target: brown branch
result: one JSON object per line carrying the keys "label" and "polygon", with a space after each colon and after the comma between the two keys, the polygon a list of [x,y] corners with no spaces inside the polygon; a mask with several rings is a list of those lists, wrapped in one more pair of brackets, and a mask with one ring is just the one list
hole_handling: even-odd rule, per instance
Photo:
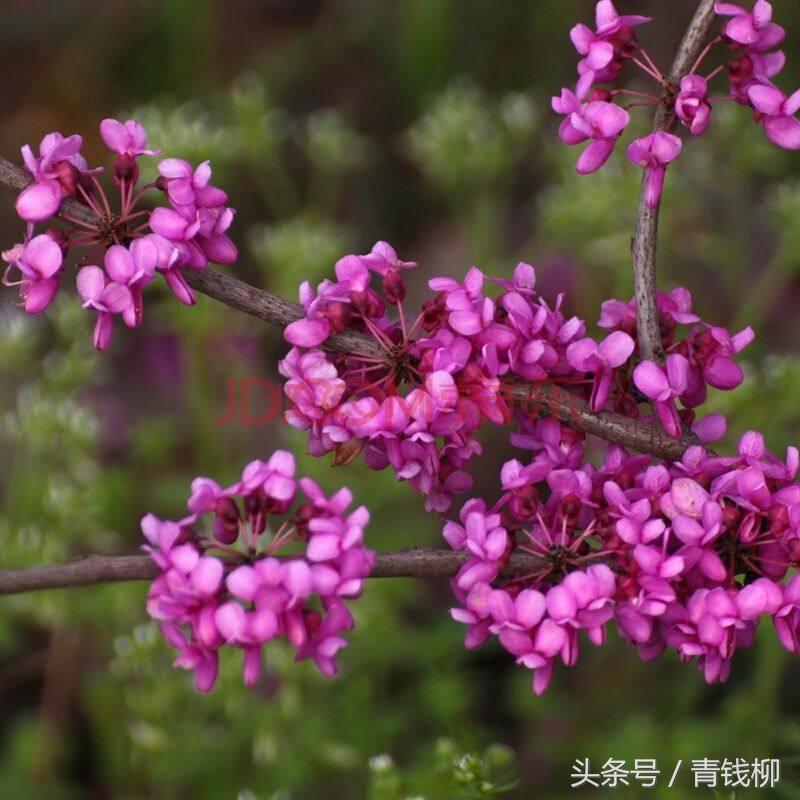
{"label": "brown branch", "polygon": [[699,443],[693,433],[687,431],[678,439],[670,437],[660,425],[643,423],[620,414],[607,411],[593,413],[585,401],[553,383],[544,382],[536,384],[519,384],[513,389],[514,401],[531,413],[555,417],[570,427],[633,450],[671,461],[679,461],[688,448]]}
{"label": "brown branch", "polygon": [[[632,254],[634,278],[634,292],[637,308],[637,331],[641,357],[662,363],[664,359],[656,300],[657,281],[656,276],[656,256],[659,208],[649,208],[645,198],[645,176],[642,183],[635,234],[632,245]],[[714,11],[714,0],[702,0],[681,42],[668,76],[672,86],[666,89],[664,96],[655,113],[653,131],[670,130],[675,122],[673,89],[689,71],[700,52],[715,16]]]}
{"label": "brown branch", "polygon": [[[553,416],[571,427],[637,451],[668,460],[678,460],[689,446],[698,442],[690,433],[679,439],[670,438],[660,426],[647,424],[612,412],[592,413],[587,402],[553,384],[540,383],[536,384],[520,384],[512,387],[511,399],[533,413]],[[194,289],[230,307],[273,324],[283,327],[302,316],[302,310],[299,305],[212,269],[201,270],[184,270],[184,276]],[[375,340],[355,332],[342,332],[329,338],[326,347],[345,352],[382,353]],[[18,190],[25,187],[29,181],[22,169],[0,156],[0,184]],[[86,206],[67,198],[62,206],[71,216],[91,220],[92,216]]]}
{"label": "brown branch", "polygon": [[[112,582],[151,580],[158,574],[158,568],[148,555],[116,556],[90,555],[65,563],[0,572],[0,595]],[[469,557],[466,553],[427,548],[416,548],[394,552],[377,553],[375,567],[370,577],[377,578],[410,577],[421,578],[454,576]],[[541,566],[541,561],[533,556],[515,552],[511,557],[509,566],[504,574],[509,575],[531,573],[535,567]]]}

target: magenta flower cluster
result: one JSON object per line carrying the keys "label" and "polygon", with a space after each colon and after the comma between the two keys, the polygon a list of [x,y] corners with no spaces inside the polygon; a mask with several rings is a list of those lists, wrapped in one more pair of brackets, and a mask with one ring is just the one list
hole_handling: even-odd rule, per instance
{"label": "magenta flower cluster", "polygon": [[337,672],[337,653],[348,644],[343,634],[355,625],[345,601],[359,596],[374,564],[374,553],[364,548],[364,530],[370,515],[363,506],[349,512],[353,495],[344,487],[329,498],[311,478],[297,478],[294,457],[286,451],[276,451],[266,462],[256,460],[245,467],[240,481],[225,489],[209,478],[196,478],[188,504],[190,515],[178,521],[164,521],[149,513],[142,521],[142,530],[149,543],[145,548],[161,570],[149,591],[147,604],[150,615],[160,622],[165,638],[177,651],[176,666],[194,671],[197,690],[211,691],[217,678],[220,647],[227,646],[242,650],[244,682],[251,687],[260,680],[263,644],[283,636],[296,651],[296,660],[312,658],[323,675],[332,676]]}
{"label": "magenta flower cluster", "polygon": [[[638,42],[636,28],[649,21],[649,17],[618,14],[611,0],[597,2],[595,31],[581,23],[572,28],[570,37],[579,55],[577,84],[574,90],[566,87],[552,101],[553,110],[564,117],[559,129],[559,137],[567,146],[588,142],[575,167],[581,175],[594,172],[605,164],[630,120],[630,109],[663,105],[696,137],[708,128],[714,104],[732,101],[751,108],[756,122],[762,125],[769,139],[782,148],[800,151],[800,121],[795,116],[800,106],[800,90],[788,96],[770,80],[783,69],[785,58],[783,52],[772,50],[784,40],[785,30],[772,20],[772,5],[766,0],[756,0],[751,11],[732,3],[716,2],[714,11],[725,20],[721,33],[709,42],[688,73],[676,86],[655,64]],[[659,130],[629,143],[627,150],[629,160],[644,168],[646,176],[646,201],[651,208],[659,204],[668,165],[681,154],[682,140],[669,130]],[[655,94],[626,88],[608,88],[628,65],[632,65],[658,86]],[[705,75],[697,74],[705,58],[720,46],[733,52],[728,60]],[[709,83],[722,72],[727,72],[729,87],[728,95],[710,97]]]}
{"label": "magenta flower cluster", "polygon": [[[365,256],[347,255],[335,265],[336,281],[324,280],[315,290],[306,282],[299,293],[306,316],[286,327],[285,337],[294,347],[278,367],[286,379],[285,392],[292,404],[285,417],[291,426],[308,432],[309,452],[318,456],[332,451],[337,463],[346,463],[361,453],[370,469],[390,468],[425,497],[426,509],[447,512],[454,494],[468,491],[472,484],[467,463],[482,451],[476,433],[485,421],[501,426],[519,420],[524,436],[530,413],[515,401],[515,387],[522,381],[556,383],[588,401],[593,412],[609,409],[638,418],[640,403],[650,397],[665,429],[674,436],[695,423],[694,408],[704,402],[707,385],[730,390],[743,381],[742,370],[731,357],[753,338],[751,329],[732,336],[724,329],[703,324],[691,311],[691,295],[683,288],[658,296],[665,346],[669,353],[666,370],[651,362],[637,363],[635,304],[614,300],[605,302],[600,323],[610,333],[599,343],[585,336],[586,324],[577,317],[564,315],[562,295],[552,305],[537,295],[535,270],[529,264],[518,264],[511,280],[490,279],[474,266],[462,282],[450,277],[433,278],[428,285],[436,294],[410,316],[404,310],[405,287],[402,272],[415,264],[401,261],[388,243],[380,242]],[[332,334],[346,329],[362,332],[374,341],[374,352],[337,354],[320,349]],[[697,431],[707,442],[723,434],[717,417],[699,423]],[[692,325],[685,338],[675,338],[677,324]]]}
{"label": "magenta flower cluster", "polygon": [[[181,272],[183,268],[204,269],[209,261],[228,265],[237,259],[237,250],[226,234],[235,214],[224,191],[210,184],[211,170],[208,161],[194,169],[187,161],[166,157],[158,164],[159,179],[139,186],[139,157],[159,155],[160,150],[147,149],[146,131],[138,122],[107,119],[100,124],[101,138],[114,155],[113,176],[117,208],[96,177],[102,169],[90,169],[80,151],[83,143],[80,135],[65,137],[56,131],[42,138],[38,157],[27,144],[21,151],[31,182],[18,196],[15,209],[26,225],[24,240],[1,254],[8,265],[2,283],[19,288],[21,304],[29,314],[44,312],[56,296],[70,258],[81,265],[76,278],[77,290],[85,308],[95,313],[94,346],[102,351],[110,345],[115,317],[120,316],[127,327],[138,327],[143,317],[142,291],[160,272],[171,290],[183,304],[194,305],[195,297]],[[170,206],[150,210],[140,206],[153,189],[165,194]],[[76,216],[62,207],[66,197],[81,204],[85,213]],[[38,234],[36,225],[46,226]]]}
{"label": "magenta flower cluster", "polygon": [[[311,452],[349,459],[362,451],[369,467],[390,467],[426,497],[427,508],[447,512],[454,494],[471,485],[467,460],[481,451],[475,435],[484,422],[511,426],[511,444],[530,453],[530,459],[508,461],[501,470],[502,497],[491,507],[477,497],[462,505],[458,522],[446,521],[443,535],[452,548],[469,555],[453,584],[459,604],[452,616],[468,626],[467,647],[476,647],[494,634],[520,664],[532,670],[534,692],[545,691],[556,663],[575,664],[582,629],[594,644],[603,644],[610,621],[646,660],[671,647],[685,660],[696,659],[709,681],[725,680],[734,651],[749,644],[761,616],[771,615],[785,645],[795,650],[800,621],[792,599],[800,593],[800,579],[781,585],[789,569],[800,564],[800,486],[795,482],[800,458],[792,447],[784,463],[767,452],[761,435],[751,432],[742,437],[738,457],[718,458],[698,443],[678,463],[661,463],[607,444],[600,468],[588,462],[586,435],[553,418],[540,418],[513,400],[521,382],[555,384],[597,412],[607,410],[659,424],[676,438],[690,428],[702,443],[723,436],[727,423],[721,414],[696,417],[710,387],[729,391],[744,381],[736,356],[754,337],[750,328],[735,334],[704,322],[693,312],[690,292],[680,287],[656,297],[665,364],[643,360],[638,352],[635,301],[607,300],[602,306],[599,325],[607,334],[600,342],[585,336],[584,321],[564,314],[561,295],[553,306],[537,295],[534,268],[520,263],[511,280],[488,279],[474,267],[462,282],[445,276],[428,282],[437,295],[422,304],[419,314],[405,317],[402,270],[411,266],[382,241],[366,256],[346,256],[336,264],[336,280],[300,288],[305,317],[287,327],[286,338],[295,346],[280,366],[292,405],[286,420],[308,432]],[[320,349],[332,334],[346,330],[365,332],[375,342],[374,352],[335,354]]]}
{"label": "magenta flower cluster", "polygon": [[[752,645],[756,627],[764,616],[771,617],[783,645],[792,652],[800,652],[800,575],[783,585],[781,581],[800,561],[800,486],[796,481],[800,454],[791,446],[784,462],[767,452],[762,435],[750,431],[741,438],[737,457],[717,457],[698,446],[690,448],[679,463],[652,463],[649,456],[633,456],[616,446],[608,447],[601,468],[591,467],[573,433],[552,419],[532,424],[529,445],[535,448],[529,465],[509,460],[501,470],[502,496],[490,509],[483,500],[471,499],[460,510],[460,523],[446,522],[443,535],[452,548],[470,555],[453,582],[459,605],[450,613],[467,626],[466,647],[475,648],[494,635],[519,664],[533,671],[533,690],[538,694],[546,689],[557,661],[571,667],[577,660],[581,630],[594,645],[604,644],[607,624],[612,623],[647,662],[671,648],[685,661],[695,661],[709,683],[726,680],[735,650]],[[525,570],[508,568],[511,553],[527,555]]]}

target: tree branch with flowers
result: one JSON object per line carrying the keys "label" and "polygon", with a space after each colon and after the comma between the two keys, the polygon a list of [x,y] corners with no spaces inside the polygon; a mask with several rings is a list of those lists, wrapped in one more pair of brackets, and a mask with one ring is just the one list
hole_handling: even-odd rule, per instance
{"label": "tree branch with flowers", "polygon": [[[534,692],[546,690],[557,662],[575,664],[582,630],[593,645],[603,644],[610,624],[647,661],[670,649],[699,666],[709,683],[727,679],[735,651],[752,643],[759,621],[770,616],[786,649],[800,652],[800,577],[788,577],[800,564],[800,454],[790,446],[784,461],[768,452],[759,432],[744,433],[736,455],[719,456],[707,447],[725,434],[726,420],[717,413],[699,417],[709,387],[731,391],[744,380],[735,356],[754,338],[750,328],[733,334],[696,316],[688,289],[657,290],[656,273],[658,213],[669,165],[682,154],[678,123],[694,138],[706,132],[716,103],[733,102],[748,108],[773,144],[800,150],[800,91],[788,97],[771,81],[783,67],[782,31],[765,0],[752,8],[701,1],[668,71],[661,70],[638,41],[637,30],[649,18],[618,15],[611,0],[599,0],[595,28],[577,24],[569,34],[580,57],[577,84],[552,99],[565,145],[586,144],[575,166],[580,174],[594,173],[610,158],[635,109],[654,109],[653,131],[627,144],[627,158],[645,170],[632,250],[634,299],[603,302],[598,325],[607,333],[600,342],[586,336],[586,323],[567,313],[563,295],[549,301],[537,293],[535,268],[520,262],[509,279],[491,278],[474,266],[462,280],[446,275],[429,280],[432,295],[417,309],[406,300],[406,276],[415,266],[382,241],[367,254],[339,259],[331,279],[301,285],[299,305],[213,270],[208,263],[232,265],[239,255],[228,233],[235,217],[226,192],[211,183],[211,166],[163,157],[156,181],[139,185],[139,158],[158,156],[137,121],[103,120],[99,133],[115,157],[108,188],[81,156],[82,137],[48,134],[38,151],[23,147],[24,170],[0,158],[0,182],[17,192],[16,212],[26,225],[23,240],[4,252],[4,284],[18,287],[21,305],[30,315],[46,311],[74,263],[77,294],[94,319],[93,343],[98,350],[110,347],[116,320],[133,329],[143,323],[144,291],[160,274],[181,304],[192,306],[199,291],[239,311],[283,327],[290,350],[278,365],[290,405],[285,422],[307,433],[309,453],[345,466],[360,458],[369,469],[389,469],[423,497],[426,510],[442,516],[446,548],[376,553],[365,546],[369,513],[345,487],[328,497],[311,478],[297,476],[294,455],[283,450],[246,465],[239,481],[227,488],[204,476],[193,480],[186,517],[171,522],[148,514],[142,521],[146,556],[88,556],[70,563],[0,573],[0,594],[122,580],[152,579],[146,608],[177,652],[176,665],[193,671],[198,691],[213,689],[223,646],[242,650],[245,684],[258,682],[264,645],[280,636],[331,676],[354,621],[347,604],[362,594],[368,577],[451,577],[456,600],[451,616],[467,628],[466,647],[477,647],[494,635],[520,666],[531,670]],[[503,464],[497,499],[467,498],[483,448],[476,435],[486,424],[508,429],[512,444],[528,455]],[[621,84],[623,75],[637,70],[656,85],[651,92]],[[708,85],[726,75],[730,93],[711,97]],[[703,64],[722,53],[722,62],[710,70]]]}

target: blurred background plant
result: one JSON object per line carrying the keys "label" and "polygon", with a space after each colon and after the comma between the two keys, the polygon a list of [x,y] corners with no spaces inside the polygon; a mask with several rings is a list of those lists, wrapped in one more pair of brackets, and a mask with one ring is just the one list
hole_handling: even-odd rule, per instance
{"label": "blurred background plant", "polygon": [[[619,152],[600,174],[580,179],[572,169],[577,153],[558,144],[548,98],[575,74],[567,29],[593,15],[590,1],[516,3],[410,0],[385,5],[358,0],[189,1],[6,0],[0,32],[0,93],[5,102],[0,152],[10,156],[51,129],[84,132],[90,155],[101,156],[95,124],[104,116],[133,113],[146,124],[153,144],[195,161],[209,159],[238,211],[233,233],[243,255],[232,272],[292,298],[301,279],[320,280],[344,252],[365,252],[381,237],[422,265],[409,288],[422,297],[427,277],[478,265],[505,276],[521,258],[534,263],[543,293],[568,292],[567,306],[593,322],[603,297],[630,297],[629,244],[640,177]],[[446,582],[378,581],[355,606],[359,625],[334,683],[272,646],[265,678],[254,692],[241,687],[237,658],[226,659],[216,693],[200,698],[186,675],[170,668],[171,653],[144,612],[145,585],[119,585],[5,598],[0,624],[0,796],[18,799],[123,798],[285,800],[511,797],[562,798],[575,758],[657,758],[662,768],[678,759],[783,756],[782,797],[800,797],[791,761],[800,749],[800,665],[778,648],[770,631],[738,661],[728,686],[708,688],[699,673],[673,659],[645,666],[621,642],[589,653],[574,670],[561,670],[545,698],[531,696],[528,676],[494,646],[469,654],[447,612],[452,599]],[[149,304],[144,328],[117,336],[112,352],[99,358],[90,349],[90,316],[67,299],[44,319],[24,319],[8,292],[0,317],[0,531],[2,568],[60,560],[85,552],[131,552],[141,544],[137,521],[146,510],[170,517],[182,514],[191,478],[202,473],[230,483],[244,462],[282,445],[301,452],[305,442],[271,417],[276,360],[285,350],[279,332],[204,299],[186,311],[166,296]],[[687,148],[666,186],[659,258],[662,283],[689,286],[701,314],[724,325],[756,326],[745,387],[709,402],[731,416],[727,448],[749,427],[760,427],[778,452],[796,441],[799,429],[800,159],[770,146],[742,108],[717,107],[711,135]],[[344,480],[374,512],[369,537],[375,549],[440,544],[440,522],[390,476],[304,457],[302,468],[330,487]],[[667,62],[694,3],[644,1],[617,5],[658,17],[643,33],[658,61]],[[509,445],[489,437],[476,491],[492,498]],[[229,381],[255,376],[245,415],[223,425]],[[798,42],[800,21],[790,0],[775,1],[776,15]],[[20,235],[9,197],[0,209],[4,245]],[[695,796],[686,782],[671,789],[641,790],[642,797]],[[790,59],[789,77],[800,80],[800,62]]]}

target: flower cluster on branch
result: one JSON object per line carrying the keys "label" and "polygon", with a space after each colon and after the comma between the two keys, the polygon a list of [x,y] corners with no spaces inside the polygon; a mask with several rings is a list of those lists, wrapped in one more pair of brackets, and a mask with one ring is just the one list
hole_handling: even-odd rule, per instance
{"label": "flower cluster on branch", "polygon": [[[744,379],[735,357],[754,337],[750,327],[734,334],[695,315],[689,290],[655,291],[655,230],[666,168],[681,153],[681,140],[670,131],[675,117],[695,136],[705,132],[715,103],[725,99],[749,106],[771,140],[788,149],[800,149],[799,92],[788,97],[770,81],[783,66],[783,54],[771,51],[785,36],[766,0],[758,0],[751,11],[723,2],[713,7],[726,20],[721,33],[700,49],[712,17],[710,0],[703,0],[679,51],[677,75],[665,76],[638,43],[636,29],[647,17],[619,15],[610,0],[599,1],[595,30],[578,24],[570,35],[580,55],[578,84],[552,100],[566,144],[589,143],[578,161],[578,172],[590,173],[607,161],[635,106],[657,106],[655,131],[629,144],[628,157],[646,170],[634,249],[636,301],[606,300],[600,310],[601,340],[586,336],[586,322],[565,312],[565,298],[546,299],[537,294],[535,268],[520,262],[509,279],[491,278],[473,266],[462,279],[443,275],[429,280],[432,295],[415,310],[407,303],[405,277],[417,264],[402,260],[386,241],[336,262],[333,279],[301,285],[299,307],[265,294],[275,313],[259,315],[282,324],[291,349],[279,365],[291,405],[286,422],[307,432],[310,452],[346,465],[361,454],[370,469],[390,468],[424,498],[427,510],[445,514],[473,485],[470,467],[483,450],[477,434],[485,423],[508,428],[511,444],[528,454],[503,464],[497,502],[473,496],[443,528],[456,564],[454,618],[467,626],[466,646],[476,647],[494,635],[519,664],[533,671],[533,691],[545,691],[556,663],[575,664],[582,629],[593,644],[603,644],[610,621],[646,661],[669,649],[699,665],[709,683],[726,679],[735,650],[748,646],[762,617],[770,616],[786,649],[800,652],[800,575],[786,579],[800,564],[800,454],[790,446],[784,461],[768,452],[761,434],[746,432],[734,457],[718,456],[705,447],[726,433],[724,416],[698,416],[709,387],[731,391]],[[258,681],[263,644],[280,636],[331,676],[353,620],[345,601],[360,594],[376,560],[362,540],[369,515],[363,506],[350,513],[351,493],[343,488],[329,498],[308,478],[297,479],[292,454],[281,451],[247,466],[240,481],[225,490],[207,477],[194,480],[187,518],[170,522],[148,515],[141,524],[158,574],[148,596],[148,609],[178,653],[175,665],[194,670],[198,690],[211,690],[221,647],[243,650],[245,683]],[[190,271],[236,260],[236,249],[226,234],[233,217],[226,193],[210,184],[210,165],[163,159],[157,181],[138,187],[140,156],[154,155],[138,122],[103,121],[100,134],[115,155],[113,177],[121,203],[116,213],[82,156],[80,136],[47,135],[37,155],[22,148],[30,183],[18,182],[17,213],[27,224],[24,240],[3,254],[26,311],[37,314],[52,302],[72,248],[86,248],[76,282],[83,304],[96,312],[95,346],[107,348],[115,314],[132,328],[142,320],[142,290],[159,271],[183,304],[193,304]],[[641,455],[587,438],[588,425],[521,404],[520,384],[557,391],[599,422],[622,422],[674,439],[683,457]],[[659,95],[607,87],[631,63],[658,83]],[[215,296],[254,314],[243,283]],[[736,54],[703,77],[696,71],[716,47]],[[709,98],[708,82],[726,70],[730,96]],[[152,189],[163,191],[169,205],[139,211],[139,201]],[[67,226],[35,232],[58,215]]]}
{"label": "flower cluster on branch", "polygon": [[[800,150],[800,121],[794,116],[800,107],[800,90],[788,96],[770,81],[784,68],[784,52],[772,50],[786,37],[784,29],[772,21],[772,5],[766,0],[757,0],[752,11],[730,3],[716,2],[714,8],[716,14],[726,19],[721,33],[704,48],[688,72],[676,85],[666,73],[659,69],[638,41],[636,27],[650,21],[648,17],[633,15],[619,16],[611,0],[600,0],[596,6],[595,31],[583,24],[575,25],[569,35],[581,59],[578,63],[579,79],[574,89],[565,88],[552,101],[553,110],[564,117],[559,130],[560,139],[568,145],[590,142],[577,161],[576,170],[583,174],[594,172],[605,164],[630,120],[629,110],[666,105],[694,137],[702,135],[708,127],[714,104],[732,101],[751,108],[755,121],[762,125],[768,138],[778,146],[791,150]],[[658,207],[668,165],[681,154],[682,140],[668,130],[658,130],[631,142],[627,149],[628,159],[646,170],[646,201],[651,208]],[[627,88],[608,88],[630,64],[656,85],[656,94]],[[724,62],[703,76],[697,73],[705,59],[719,47],[733,52]],[[709,83],[721,73],[727,73],[729,88],[727,96],[711,97]]]}
{"label": "flower cluster on branch", "polygon": [[[330,677],[337,672],[336,653],[348,644],[341,634],[355,625],[345,600],[359,596],[374,564],[374,553],[364,548],[363,540],[370,513],[363,506],[348,512],[353,497],[345,487],[329,498],[311,478],[296,478],[294,456],[278,450],[266,462],[254,461],[245,467],[240,481],[225,489],[209,478],[196,478],[188,504],[190,515],[177,521],[166,521],[149,514],[142,521],[142,530],[149,543],[146,548],[161,571],[151,586],[147,603],[149,613],[158,621],[168,642],[179,652],[174,665],[194,671],[198,691],[211,691],[217,677],[219,648],[229,646],[243,650],[245,684],[254,685],[259,679],[263,644],[282,636],[296,649],[296,660],[312,658],[322,673]],[[290,556],[279,560],[277,556],[289,550]]]}
{"label": "flower cluster on branch", "polygon": [[[143,319],[143,290],[160,272],[176,297],[186,305],[193,305],[196,299],[181,270],[204,269],[209,261],[226,265],[236,261],[237,249],[226,233],[235,215],[225,192],[210,184],[211,168],[207,161],[195,168],[182,159],[166,158],[159,162],[157,180],[139,186],[139,157],[159,155],[160,150],[147,149],[147,134],[139,122],[107,119],[100,124],[101,139],[115,156],[113,164],[114,192],[108,195],[96,176],[103,168],[90,169],[81,153],[82,137],[76,134],[65,137],[56,131],[43,137],[37,157],[28,145],[21,148],[25,167],[32,181],[17,197],[16,212],[26,224],[24,240],[1,254],[7,265],[2,283],[19,288],[21,305],[30,315],[44,311],[56,296],[70,258],[79,266],[76,278],[77,291],[86,308],[97,313],[93,339],[96,349],[105,350],[111,341],[114,317],[120,315],[127,327],[137,327]],[[164,194],[170,205],[152,210],[141,206],[154,190]],[[77,201],[86,212],[77,217],[61,208],[65,199]],[[47,225],[43,232],[36,233],[36,225]]]}
{"label": "flower cluster on branch", "polygon": [[[476,433],[484,423],[513,427],[512,443],[531,449],[577,445],[585,436],[551,419],[541,424],[524,404],[515,403],[515,383],[548,381],[587,401],[592,412],[612,410],[631,419],[648,419],[640,404],[651,397],[660,423],[673,438],[691,427],[702,442],[722,437],[726,424],[718,414],[697,420],[695,409],[705,401],[707,385],[729,390],[740,384],[744,375],[732,357],[754,336],[749,328],[733,336],[725,329],[704,324],[691,310],[691,294],[681,287],[657,297],[663,345],[670,353],[665,369],[638,356],[635,303],[611,300],[603,304],[599,325],[610,332],[600,343],[586,336],[586,322],[564,312],[564,295],[549,303],[536,292],[536,274],[532,265],[518,263],[510,280],[490,278],[473,266],[462,281],[447,276],[429,280],[434,295],[410,315],[404,309],[405,285],[402,273],[416,264],[399,260],[392,246],[379,241],[369,254],[344,256],[335,266],[335,281],[325,279],[315,290],[306,282],[299,291],[305,317],[286,327],[285,337],[294,347],[278,367],[287,380],[284,390],[292,405],[285,415],[290,425],[308,432],[309,449],[315,456],[333,452],[336,463],[346,463],[363,452],[365,464],[374,469],[390,468],[425,497],[426,509],[447,513],[454,497],[473,486],[468,464],[482,449]],[[375,345],[367,352],[327,353],[321,348],[330,336],[347,329],[364,333]],[[678,338],[678,325],[691,325],[687,335]]]}

